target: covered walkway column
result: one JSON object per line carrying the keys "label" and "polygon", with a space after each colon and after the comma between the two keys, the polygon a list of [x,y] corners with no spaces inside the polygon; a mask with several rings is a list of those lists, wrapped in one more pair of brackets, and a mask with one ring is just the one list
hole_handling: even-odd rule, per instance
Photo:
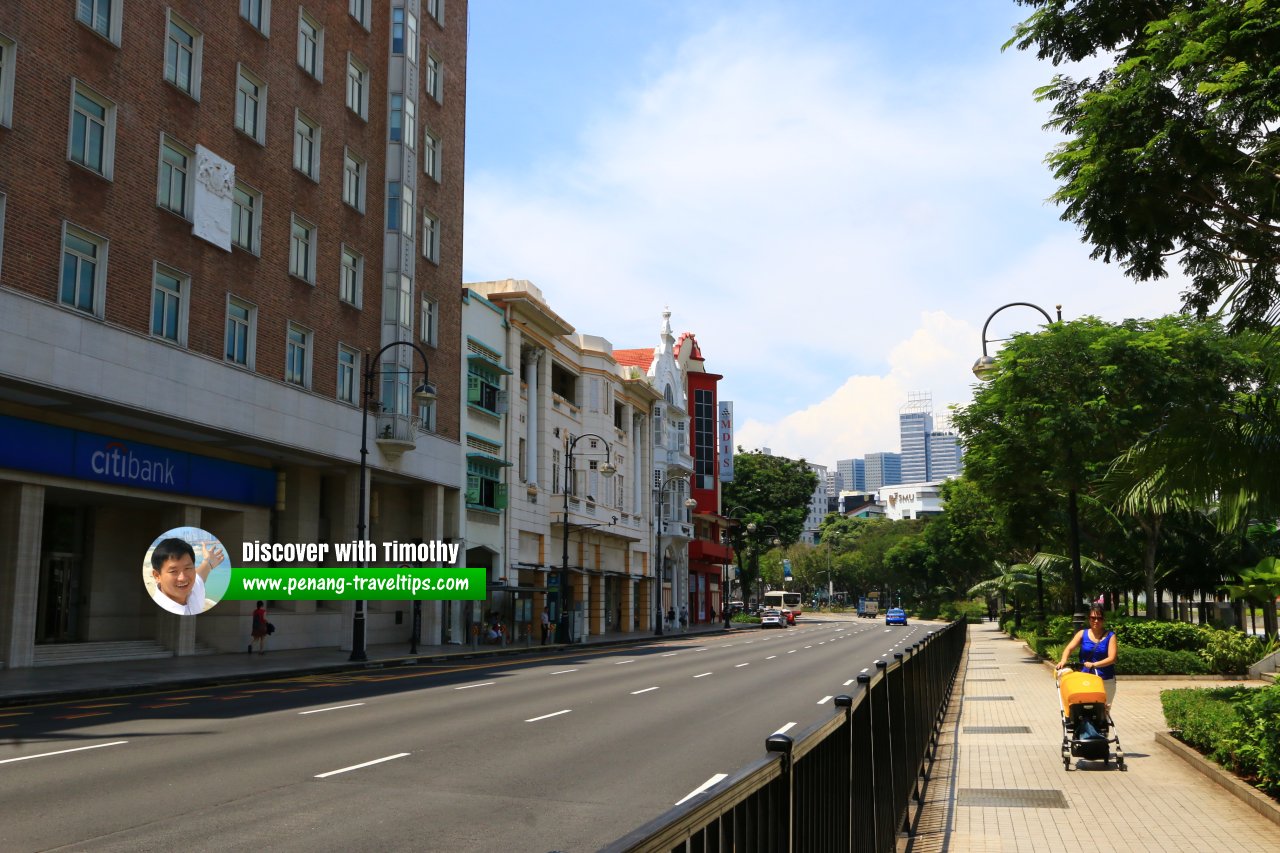
{"label": "covered walkway column", "polygon": [[44,516],[45,488],[34,484],[0,484],[0,668],[29,667],[33,665],[39,584],[39,567]]}

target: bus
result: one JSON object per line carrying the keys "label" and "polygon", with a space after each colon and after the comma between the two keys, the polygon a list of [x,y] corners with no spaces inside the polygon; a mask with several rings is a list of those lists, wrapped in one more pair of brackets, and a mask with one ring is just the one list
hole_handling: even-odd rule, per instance
{"label": "bus", "polygon": [[764,597],[764,607],[770,609],[788,609],[798,618],[802,612],[802,597],[799,592],[777,591],[767,591]]}

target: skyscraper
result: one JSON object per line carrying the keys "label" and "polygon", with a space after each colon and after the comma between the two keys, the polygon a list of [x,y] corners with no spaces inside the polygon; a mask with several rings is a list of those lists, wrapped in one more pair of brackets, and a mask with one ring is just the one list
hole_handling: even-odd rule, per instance
{"label": "skyscraper", "polygon": [[895,485],[903,482],[902,473],[902,455],[898,453],[886,452],[866,454],[865,461],[865,492],[874,492],[886,485]]}
{"label": "skyscraper", "polygon": [[929,434],[929,447],[930,467],[928,481],[932,482],[958,476],[963,470],[962,446],[956,433],[945,431],[935,431]]}
{"label": "skyscraper", "polygon": [[866,490],[866,463],[864,459],[846,459],[837,461],[837,471],[842,491],[849,491],[862,492]]}
{"label": "skyscraper", "polygon": [[908,483],[925,482],[930,479],[929,435],[933,432],[932,398],[930,392],[910,392],[906,403],[900,408],[900,434],[902,461],[901,482]]}

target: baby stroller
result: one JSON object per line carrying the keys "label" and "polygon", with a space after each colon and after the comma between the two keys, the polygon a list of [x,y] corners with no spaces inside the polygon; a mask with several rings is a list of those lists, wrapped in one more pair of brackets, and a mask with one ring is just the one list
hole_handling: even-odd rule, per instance
{"label": "baby stroller", "polygon": [[[1063,733],[1061,747],[1064,769],[1071,770],[1072,758],[1103,762],[1106,766],[1113,758],[1119,770],[1123,771],[1127,769],[1123,752],[1118,737],[1114,736],[1114,724],[1106,707],[1106,695],[1102,678],[1095,674],[1064,669],[1059,672],[1059,687]],[[1111,753],[1109,744],[1115,744],[1115,753]]]}

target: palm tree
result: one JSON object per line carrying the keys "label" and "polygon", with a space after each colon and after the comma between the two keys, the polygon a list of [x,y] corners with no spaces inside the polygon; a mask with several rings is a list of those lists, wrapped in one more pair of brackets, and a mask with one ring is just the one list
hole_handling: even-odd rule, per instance
{"label": "palm tree", "polygon": [[[1276,607],[1275,599],[1280,593],[1280,560],[1275,557],[1265,557],[1254,567],[1242,570],[1239,574],[1240,583],[1227,585],[1223,588],[1233,597],[1263,607],[1264,633],[1269,638],[1275,637],[1277,632]],[[1251,629],[1256,632],[1256,622],[1251,621]]]}
{"label": "palm tree", "polygon": [[997,596],[1002,596],[1012,601],[1014,608],[1015,628],[1021,627],[1021,601],[1030,597],[1036,589],[1035,573],[1032,567],[1025,563],[1005,564],[999,562],[995,565],[998,575],[977,583],[968,590],[968,598],[978,597],[991,598]]}

